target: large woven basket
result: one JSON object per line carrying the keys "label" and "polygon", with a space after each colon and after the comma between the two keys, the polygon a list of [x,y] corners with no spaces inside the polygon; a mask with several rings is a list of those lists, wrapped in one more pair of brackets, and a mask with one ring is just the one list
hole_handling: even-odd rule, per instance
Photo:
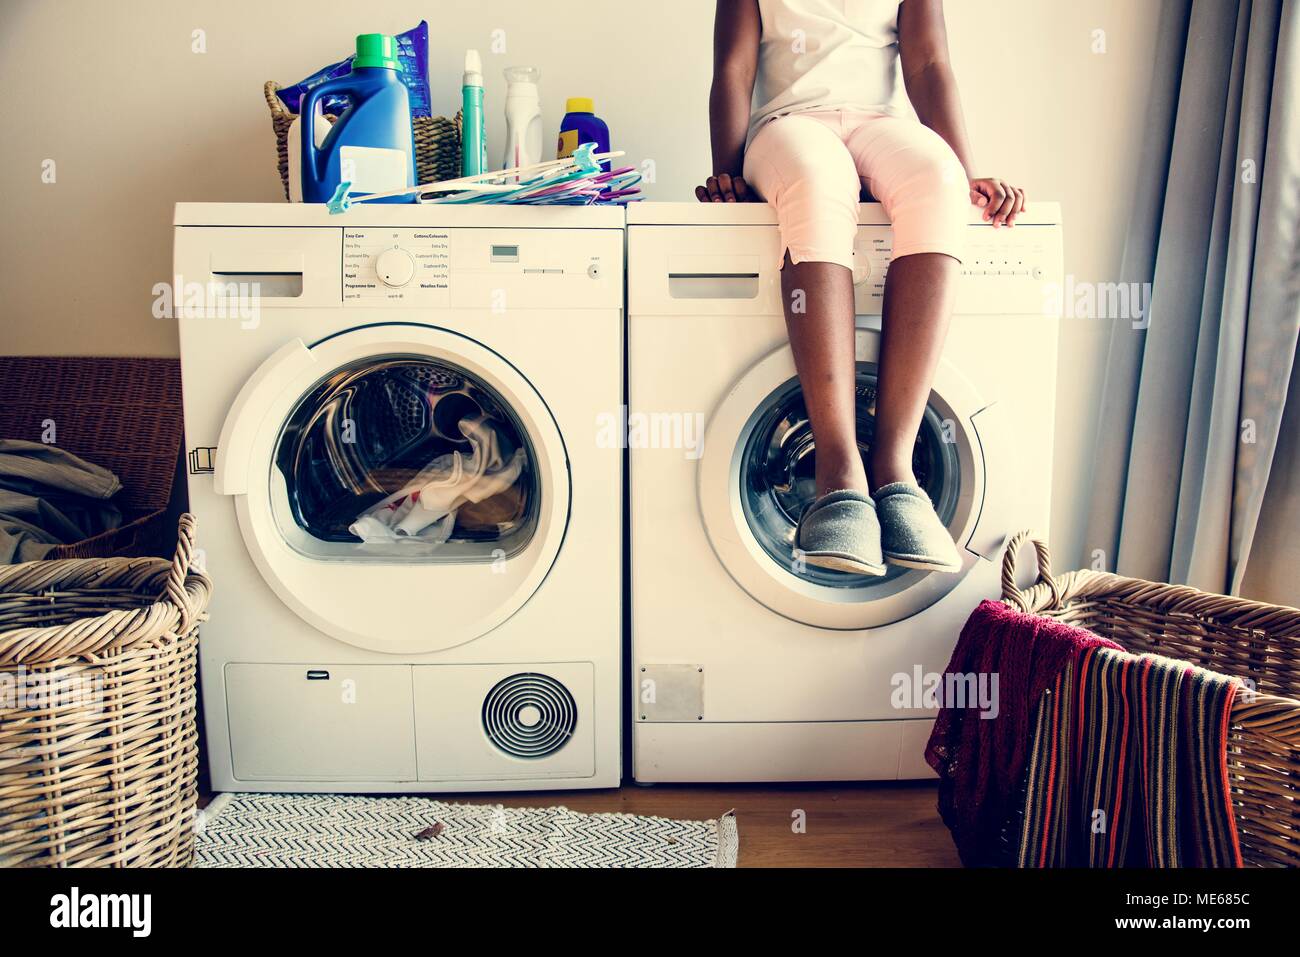
{"label": "large woven basket", "polygon": [[195,672],[198,622],[203,618],[210,593],[210,580],[194,567],[194,517],[184,515],[174,560],[147,558],[68,559],[0,566],[0,825],[0,866],[184,866],[192,856],[197,752]]}
{"label": "large woven basket", "polygon": [[[422,184],[457,178],[461,175],[461,140],[460,113],[454,118],[440,116],[412,118],[413,134],[416,153],[417,183]],[[272,80],[264,84],[264,95],[271,114],[276,139],[277,163],[286,199],[290,196],[289,188],[287,139],[289,127],[297,115],[290,112],[276,94],[280,86]],[[337,118],[326,113],[326,120],[332,123]]]}
{"label": "large woven basket", "polygon": [[124,486],[114,501],[122,511],[121,525],[78,542],[56,546],[46,555],[47,559],[85,558],[114,556],[167,556],[173,548],[174,517],[169,517],[169,504],[182,441],[183,423],[179,361],[172,358],[0,356],[0,438],[47,441],[47,427],[55,426],[53,444],[116,473]]}
{"label": "large woven basket", "polygon": [[[1239,693],[1233,706],[1228,761],[1243,859],[1250,866],[1300,866],[1300,610],[1203,592],[1191,587],[1157,583],[1089,570],[1072,571],[1053,578],[1048,547],[1025,531],[1010,539],[1003,558],[1002,601],[1022,611],[1054,618],[1107,637],[1132,653],[1153,653],[1189,662],[1254,683],[1251,691]],[[1026,591],[1016,587],[1015,574],[1018,551],[1029,540],[1038,558],[1038,582]]]}

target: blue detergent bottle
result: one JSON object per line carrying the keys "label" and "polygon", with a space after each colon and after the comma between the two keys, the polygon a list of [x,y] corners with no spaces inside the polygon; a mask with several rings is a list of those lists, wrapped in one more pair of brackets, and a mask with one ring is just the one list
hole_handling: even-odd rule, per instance
{"label": "blue detergent bottle", "polygon": [[[302,155],[301,177],[303,202],[327,203],[342,180],[351,181],[353,194],[386,192],[417,186],[413,135],[408,91],[401,78],[395,38],[381,34],[364,34],[356,37],[356,53],[350,73],[317,85],[303,97],[300,112]],[[319,148],[316,144],[314,125],[317,120],[317,106],[322,96],[344,95],[351,104],[336,121]],[[414,193],[375,201],[389,203],[409,203],[417,201]]]}

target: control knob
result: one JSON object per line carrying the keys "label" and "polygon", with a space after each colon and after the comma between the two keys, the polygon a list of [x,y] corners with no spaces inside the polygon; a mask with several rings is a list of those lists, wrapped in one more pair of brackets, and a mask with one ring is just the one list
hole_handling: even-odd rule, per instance
{"label": "control knob", "polygon": [[376,257],[375,266],[377,275],[381,282],[390,287],[399,288],[406,285],[412,279],[415,269],[415,264],[411,254],[397,245],[382,252]]}

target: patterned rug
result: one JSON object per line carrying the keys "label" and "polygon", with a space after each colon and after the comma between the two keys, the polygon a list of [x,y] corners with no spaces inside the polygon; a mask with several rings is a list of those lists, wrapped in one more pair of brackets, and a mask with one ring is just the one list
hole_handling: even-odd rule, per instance
{"label": "patterned rug", "polygon": [[240,793],[219,795],[203,813],[196,838],[196,867],[314,868],[335,867],[617,867],[724,868],[737,866],[738,830],[732,811],[717,820],[689,821],[615,813],[583,814],[563,808],[511,808],[498,805],[451,804],[420,797],[375,798],[366,796]]}

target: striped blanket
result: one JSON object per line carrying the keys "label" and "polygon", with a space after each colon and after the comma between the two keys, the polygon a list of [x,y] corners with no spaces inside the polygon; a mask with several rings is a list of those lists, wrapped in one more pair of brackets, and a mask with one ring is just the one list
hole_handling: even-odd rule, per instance
{"label": "striped blanket", "polygon": [[1090,648],[1068,663],[1040,699],[1024,786],[1023,813],[1019,816],[1016,861],[1020,867],[1240,867],[1242,862],[1229,786],[1226,753],[1230,711],[1239,685],[1235,679],[1164,657]]}
{"label": "striped blanket", "polygon": [[1085,649],[1120,646],[1095,634],[1046,617],[1022,613],[1000,602],[982,601],[967,620],[945,673],[945,682],[951,677],[996,679],[997,716],[969,707],[969,702],[945,697],[924,755],[939,777],[938,808],[951,832],[961,860],[965,866],[1005,866],[1015,863],[1015,818],[1023,806],[1023,788],[1032,740],[1037,702],[1053,684],[1068,661],[1077,660]]}

